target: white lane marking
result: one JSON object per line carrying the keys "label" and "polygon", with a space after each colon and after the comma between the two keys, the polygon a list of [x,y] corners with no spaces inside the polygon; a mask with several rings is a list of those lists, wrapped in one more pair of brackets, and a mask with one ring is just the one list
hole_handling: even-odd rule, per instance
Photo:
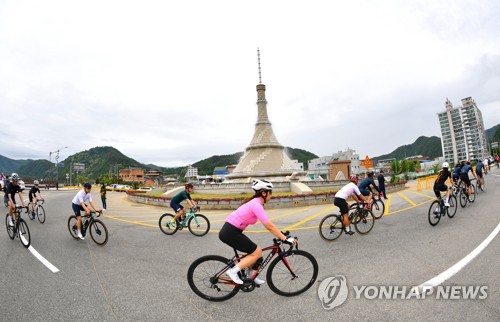
{"label": "white lane marking", "polygon": [[[54,273],[60,272],[59,271],[59,269],[57,268],[47,260],[40,254],[34,249],[32,245],[30,245],[28,249],[29,249],[32,254],[39,260],[50,270]],[[25,236],[21,236],[22,240],[23,238],[23,243],[27,243],[27,240],[23,237]]]}
{"label": "white lane marking", "polygon": [[445,271],[433,278],[423,283],[416,287],[418,291],[427,290],[437,286],[441,284],[453,276],[457,273],[467,265],[484,250],[500,231],[500,222],[489,236],[477,247],[470,253],[465,257],[454,265]]}

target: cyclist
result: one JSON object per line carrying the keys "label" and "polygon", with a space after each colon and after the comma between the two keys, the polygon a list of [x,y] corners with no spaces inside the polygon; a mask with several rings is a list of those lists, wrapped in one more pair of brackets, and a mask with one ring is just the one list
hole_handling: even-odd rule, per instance
{"label": "cyclist", "polygon": [[15,226],[12,220],[12,216],[14,213],[17,220],[17,212],[15,212],[16,203],[15,196],[17,192],[19,195],[22,206],[25,207],[24,201],[22,196],[22,192],[24,189],[24,183],[20,179],[18,173],[13,173],[11,176],[10,181],[7,186],[6,191],[6,195],[8,199],[9,214],[8,221],[9,226]]}
{"label": "cyclist", "polygon": [[334,205],[338,207],[340,211],[341,215],[343,215],[343,221],[345,229],[345,233],[349,235],[355,234],[350,228],[350,222],[348,216],[349,206],[347,202],[348,197],[352,195],[353,198],[358,202],[367,200],[362,194],[359,189],[357,185],[358,181],[357,176],[351,175],[349,179],[350,183],[341,188],[335,195],[334,201]]}
{"label": "cyclist", "polygon": [[[256,270],[262,260],[262,249],[246,236],[243,232],[249,225],[252,225],[259,221],[263,224],[266,229],[281,240],[287,243],[295,244],[296,240],[292,237],[286,237],[268,218],[264,210],[264,206],[271,198],[273,186],[271,182],[264,180],[253,180],[252,188],[255,192],[253,196],[245,200],[243,204],[236,210],[232,214],[228,216],[219,234],[219,239],[226,244],[237,250],[248,254],[238,263],[226,273],[236,284],[244,284],[237,273],[244,268],[252,266],[252,269]],[[254,280],[255,284],[260,285],[266,283],[262,280],[255,278]]]}
{"label": "cyclist", "polygon": [[453,181],[455,186],[459,186],[458,185],[459,182],[461,169],[464,164],[463,163],[459,163],[457,162],[454,168],[452,178]]}
{"label": "cyclist", "polygon": [[188,183],[186,184],[185,185],[185,189],[176,195],[172,198],[170,203],[170,207],[174,210],[175,214],[174,218],[172,218],[171,223],[175,223],[178,218],[182,215],[182,217],[184,217],[186,213],[186,211],[182,205],[180,203],[185,200],[187,200],[188,204],[192,207],[190,208],[196,208],[196,205],[189,194],[193,192],[194,188],[194,187],[192,183]]}
{"label": "cyclist", "polygon": [[487,174],[490,169],[489,168],[489,159],[487,158],[485,158],[483,163],[484,165],[484,174]]}
{"label": "cyclist", "polygon": [[[449,170],[449,163],[445,161],[442,165],[442,168],[438,174],[438,175],[434,183],[433,189],[437,199],[439,201],[441,197],[440,192],[442,191],[446,191],[445,207],[450,207],[449,200],[450,195],[450,191],[449,187],[445,183],[448,179],[452,180],[452,175],[450,171]],[[435,214],[440,212],[439,205],[438,206],[435,210]]]}
{"label": "cyclist", "polygon": [[85,211],[87,217],[89,216],[91,211],[85,203],[87,199],[95,212],[99,212],[94,204],[92,200],[91,192],[91,188],[92,188],[91,184],[87,182],[88,183],[84,183],[84,189],[80,190],[75,196],[72,201],[72,208],[75,215],[77,219],[77,236],[83,240],[84,238],[81,233],[81,211]]}
{"label": "cyclist", "polygon": [[[483,172],[482,171],[484,167],[483,162],[479,159],[478,161],[477,159],[476,170],[476,174],[479,181],[480,186],[483,186],[484,184]],[[486,168],[485,171],[486,173]]]}
{"label": "cyclist", "polygon": [[369,208],[369,205],[371,200],[373,196],[373,194],[371,191],[370,186],[374,187],[377,192],[380,193],[379,189],[375,183],[373,178],[374,174],[373,170],[369,170],[367,173],[367,177],[361,181],[358,185],[359,190],[364,197],[368,197],[364,199],[366,199],[366,208]]}
{"label": "cyclist", "polygon": [[471,183],[469,178],[468,173],[470,171],[476,179],[477,181],[477,177],[472,168],[470,164],[470,161],[466,161],[466,164],[462,167],[460,175],[460,179],[467,185],[468,189],[468,194],[469,202],[473,202],[471,198],[470,197],[472,193]]}
{"label": "cyclist", "polygon": [[[35,218],[34,207],[34,203],[38,201],[39,199],[43,199],[42,198],[41,192],[38,186],[39,184],[38,180],[34,180],[33,184],[35,185],[30,189],[29,194],[29,202],[30,210],[32,218],[33,219]],[[40,194],[39,198],[37,198],[36,193]]]}

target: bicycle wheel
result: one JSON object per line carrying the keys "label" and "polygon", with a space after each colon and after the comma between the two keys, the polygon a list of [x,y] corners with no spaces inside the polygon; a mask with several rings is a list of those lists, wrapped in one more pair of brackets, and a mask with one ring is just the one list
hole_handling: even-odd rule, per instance
{"label": "bicycle wheel", "polygon": [[374,220],[375,220],[371,211],[367,209],[361,209],[358,213],[354,218],[353,220],[354,226],[356,231],[361,234],[365,234],[369,233],[372,229],[374,225]]}
{"label": "bicycle wheel", "polygon": [[44,209],[40,204],[37,208],[37,215],[39,222],[43,224],[45,221],[45,211]]}
{"label": "bicycle wheel", "polygon": [[461,189],[460,192],[460,204],[463,209],[467,204],[468,200],[467,191],[466,189]]}
{"label": "bicycle wheel", "polygon": [[210,223],[207,217],[201,214],[195,214],[195,217],[191,217],[188,222],[188,227],[190,232],[194,235],[200,237],[206,235],[209,231],[210,227]]}
{"label": "bicycle wheel", "polygon": [[224,301],[231,298],[236,295],[240,288],[240,286],[234,283],[225,273],[229,268],[228,264],[229,260],[221,256],[213,255],[208,255],[197,259],[189,267],[187,275],[188,283],[193,292],[202,298],[211,301]]}
{"label": "bicycle wheel", "polygon": [[8,219],[9,215],[7,213],[5,220],[6,227],[8,234],[10,238],[10,239],[14,239],[15,235],[14,228],[14,226],[10,226],[8,223]]}
{"label": "bicycle wheel", "polygon": [[453,218],[455,215],[456,214],[458,205],[457,204],[457,200],[455,196],[453,195],[451,195],[449,199],[450,208],[449,206],[447,209],[447,213],[449,218]]}
{"label": "bicycle wheel", "polygon": [[439,209],[439,201],[436,200],[431,203],[428,213],[428,220],[431,226],[436,226],[440,220],[441,216],[441,212],[437,213],[435,212],[438,207]]}
{"label": "bicycle wheel", "polygon": [[18,231],[21,242],[25,248],[28,248],[30,246],[31,242],[30,232],[27,224],[24,219],[20,218],[19,221]]}
{"label": "bicycle wheel", "polygon": [[383,201],[379,199],[377,200],[373,200],[373,202],[371,206],[371,211],[375,219],[380,219],[383,215],[385,211],[385,205]]}
{"label": "bicycle wheel", "polygon": [[309,289],[315,282],[318,275],[318,265],[314,256],[307,252],[302,250],[293,250],[282,257],[279,256],[272,261],[268,269],[266,277],[270,288],[276,294],[289,297],[298,295]]}
{"label": "bicycle wheel", "polygon": [[340,237],[343,231],[343,223],[340,215],[333,214],[329,214],[322,219],[319,225],[319,233],[322,238],[327,241],[331,241],[335,240]]}
{"label": "bicycle wheel", "polygon": [[173,215],[169,214],[164,214],[160,217],[159,222],[159,226],[162,232],[168,235],[172,235],[176,233],[178,229],[177,225],[176,223],[172,223],[171,221],[174,217]]}
{"label": "bicycle wheel", "polygon": [[98,219],[94,219],[89,228],[91,237],[93,241],[97,244],[101,246],[103,246],[107,243],[108,239],[108,233],[107,228],[102,221]]}
{"label": "bicycle wheel", "polygon": [[471,197],[471,202],[474,202],[477,194],[477,191],[475,185],[471,184],[471,194],[470,199]]}
{"label": "bicycle wheel", "polygon": [[75,239],[79,239],[78,235],[77,234],[77,219],[75,215],[71,215],[68,219],[68,229],[71,236]]}

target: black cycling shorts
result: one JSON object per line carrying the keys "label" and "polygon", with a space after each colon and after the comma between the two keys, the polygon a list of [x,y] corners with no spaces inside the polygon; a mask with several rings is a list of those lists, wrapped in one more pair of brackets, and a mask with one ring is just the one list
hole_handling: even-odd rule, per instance
{"label": "black cycling shorts", "polygon": [[440,191],[447,191],[448,187],[443,183],[435,183],[433,189],[435,194],[438,199],[440,196]]}
{"label": "black cycling shorts", "polygon": [[252,241],[245,235],[244,235],[242,230],[235,227],[231,224],[227,222],[225,222],[219,234],[219,239],[226,244],[235,249],[242,252],[249,254],[253,253],[257,249],[257,245]]}
{"label": "black cycling shorts", "polygon": [[347,214],[349,210],[349,208],[348,204],[346,200],[342,198],[335,197],[334,200],[334,205],[340,208],[341,215]]}
{"label": "black cycling shorts", "polygon": [[72,209],[76,217],[81,216],[81,211],[85,211],[85,210],[81,205],[77,205],[73,203],[72,204]]}
{"label": "black cycling shorts", "polygon": [[460,179],[464,182],[466,183],[466,184],[468,188],[471,184],[468,174],[464,175],[461,175]]}

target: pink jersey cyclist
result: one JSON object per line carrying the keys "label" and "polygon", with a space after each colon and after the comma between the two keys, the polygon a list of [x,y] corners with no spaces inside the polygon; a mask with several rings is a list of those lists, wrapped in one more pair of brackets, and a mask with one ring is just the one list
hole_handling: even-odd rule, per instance
{"label": "pink jersey cyclist", "polygon": [[259,220],[263,224],[269,223],[269,220],[266,213],[265,213],[263,205],[259,199],[254,198],[248,202],[244,204],[235,211],[228,217],[227,217],[226,221],[235,227],[244,230],[250,225],[255,224]]}
{"label": "pink jersey cyclist", "polygon": [[[271,199],[273,185],[269,182],[264,180],[255,180],[252,186],[255,193],[252,197],[248,199],[235,211],[227,218],[219,234],[219,239],[226,244],[239,251],[249,254],[242,259],[234,267],[227,271],[227,275],[237,284],[244,284],[238,274],[241,269],[252,266],[252,269],[258,269],[254,264],[262,257],[262,249],[246,236],[243,232],[249,225],[254,224],[259,221],[274,235],[282,240],[291,243],[295,243],[295,239],[292,237],[287,238],[268,218],[264,210],[264,204]],[[266,282],[254,277],[254,283],[260,285]]]}

